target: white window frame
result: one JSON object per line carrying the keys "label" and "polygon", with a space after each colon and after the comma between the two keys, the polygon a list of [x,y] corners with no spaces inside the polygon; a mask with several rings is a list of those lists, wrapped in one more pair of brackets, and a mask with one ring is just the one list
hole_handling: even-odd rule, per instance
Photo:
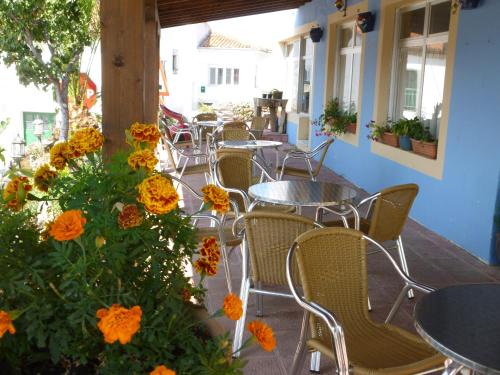
{"label": "white window frame", "polygon": [[[213,65],[209,65],[208,68],[208,85],[213,87],[218,86],[239,86],[241,79],[241,70],[239,67],[233,68],[235,67],[225,67]],[[215,83],[211,83],[210,74],[212,69],[216,70],[215,71]],[[235,85],[234,74],[235,70],[238,70],[238,83]],[[219,73],[218,75],[220,69],[222,69],[222,78],[221,83],[218,83]],[[229,76],[229,82],[227,81]]]}
{"label": "white window frame", "polygon": [[[435,43],[448,43],[449,39],[449,29],[445,32],[433,34],[429,37],[429,23],[431,12],[430,13],[431,6],[449,1],[450,0],[427,0],[419,3],[397,9],[396,14],[396,20],[394,36],[394,45],[392,61],[391,82],[391,87],[389,99],[389,116],[393,119],[397,120],[399,83],[397,79],[399,71],[399,52],[401,48],[408,47],[422,47],[421,76],[417,83],[416,113],[419,118],[421,115],[421,110],[423,91],[423,86],[425,74],[425,66],[427,54],[427,45]],[[425,8],[424,29],[424,35],[420,37],[416,37],[400,39],[401,27],[401,16],[403,12],[415,10],[421,8]],[[449,54],[445,57],[448,61]],[[443,101],[444,99],[444,91],[443,93]]]}
{"label": "white window frame", "polygon": [[[337,48],[336,52],[334,72],[333,98],[337,97],[341,100],[339,97],[340,89],[339,87],[340,83],[340,59],[341,55],[352,55],[350,71],[351,73],[349,79],[350,83],[349,88],[349,106],[353,102],[352,97],[353,77],[354,55],[358,53],[361,61],[362,53],[362,47],[363,43],[361,39],[361,45],[354,45],[350,47],[341,47],[342,29],[352,28],[353,32],[355,32],[356,25],[355,21],[343,23],[337,26],[337,31],[338,29],[336,44]],[[360,92],[358,91],[358,97],[355,102],[356,104],[356,111],[358,111],[358,104]],[[361,64],[360,64],[358,77],[361,79]],[[341,102],[341,105],[344,106],[346,104]],[[343,108],[347,110],[350,110],[350,108]],[[354,41],[356,36],[353,34]],[[359,89],[359,82],[358,83],[358,87]]]}

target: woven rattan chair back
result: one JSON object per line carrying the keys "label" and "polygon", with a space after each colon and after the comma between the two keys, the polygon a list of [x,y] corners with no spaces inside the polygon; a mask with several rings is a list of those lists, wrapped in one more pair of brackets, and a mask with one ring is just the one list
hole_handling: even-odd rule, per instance
{"label": "woven rattan chair back", "polygon": [[[223,148],[216,151],[216,157],[219,162],[218,165],[218,177],[222,185],[227,188],[234,188],[247,192],[252,183],[252,161],[251,161],[253,154],[251,150],[239,149]],[[240,212],[245,212],[245,205],[242,197],[236,193],[230,193],[230,197],[237,203]]]}
{"label": "woven rattan chair back", "polygon": [[[345,332],[363,332],[363,326],[371,325],[366,306],[367,297],[366,260],[365,242],[362,238],[363,234],[352,229],[340,228],[323,228],[303,234],[296,239],[297,245],[296,258],[305,299],[314,302],[335,313],[343,327]],[[311,333],[313,338],[318,340],[328,347],[332,348],[331,334],[324,322],[312,314],[310,320]]]}
{"label": "woven rattan chair back", "polygon": [[[286,276],[286,257],[289,249],[295,239],[301,234],[315,228],[314,221],[300,215],[268,212],[250,212],[244,216],[245,232],[251,262],[252,276],[254,283],[261,282],[265,284],[276,285],[287,285]],[[295,267],[293,275],[297,275],[297,267]]]}
{"label": "woven rattan chair back", "polygon": [[222,136],[222,140],[227,141],[242,141],[249,140],[250,134],[247,126],[244,122],[236,121],[231,122],[223,124],[223,129],[221,134]]}
{"label": "woven rattan chair back", "polygon": [[258,130],[260,131],[265,129],[266,121],[267,120],[263,117],[261,117],[255,116],[257,117],[253,117],[252,120],[250,127],[251,130]]}
{"label": "woven rattan chair back", "polygon": [[377,241],[382,242],[390,240],[396,240],[400,235],[406,222],[408,216],[414,200],[419,190],[418,185],[414,184],[405,184],[392,187],[382,190],[374,202],[372,214],[370,216],[370,228],[368,235]]}
{"label": "woven rattan chair back", "polygon": [[332,143],[334,142],[334,138],[329,138],[329,139],[325,141],[325,145],[323,148],[322,154],[321,155],[318,161],[318,163],[312,172],[313,176],[315,176],[316,177],[319,173],[321,169],[323,164],[329,148]]}
{"label": "woven rattan chair back", "polygon": [[217,114],[215,113],[200,113],[195,116],[194,117],[193,119],[197,121],[217,121]]}

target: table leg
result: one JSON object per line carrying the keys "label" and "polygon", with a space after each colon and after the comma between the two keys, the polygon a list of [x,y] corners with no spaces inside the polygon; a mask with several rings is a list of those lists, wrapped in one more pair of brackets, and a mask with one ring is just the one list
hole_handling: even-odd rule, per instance
{"label": "table leg", "polygon": [[275,132],[278,132],[277,113],[277,107],[273,106],[269,106],[271,128],[271,130]]}
{"label": "table leg", "polygon": [[453,361],[454,360],[448,359],[445,362],[445,369],[442,375],[458,375],[463,368],[464,370],[464,366]]}

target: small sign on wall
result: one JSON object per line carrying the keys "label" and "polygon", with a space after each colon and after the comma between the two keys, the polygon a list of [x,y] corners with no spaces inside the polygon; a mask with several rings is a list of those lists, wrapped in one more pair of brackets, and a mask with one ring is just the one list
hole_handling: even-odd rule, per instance
{"label": "small sign on wall", "polygon": [[202,93],[205,93],[206,89],[205,86],[201,86],[200,88],[200,92]]}

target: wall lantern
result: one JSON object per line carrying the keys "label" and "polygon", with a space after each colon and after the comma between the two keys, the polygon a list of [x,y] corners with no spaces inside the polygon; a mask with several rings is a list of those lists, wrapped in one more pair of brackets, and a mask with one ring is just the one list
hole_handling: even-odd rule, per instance
{"label": "wall lantern", "polygon": [[373,31],[375,23],[375,13],[371,12],[363,12],[358,14],[356,20],[356,24],[363,34],[364,33]]}
{"label": "wall lantern", "polygon": [[44,132],[44,122],[40,118],[36,118],[32,123],[33,127],[33,133],[38,139],[40,143]]}
{"label": "wall lantern", "polygon": [[466,9],[464,10],[470,9],[474,9],[478,6],[479,2],[479,0],[459,0],[461,7],[461,9]]}
{"label": "wall lantern", "polygon": [[18,167],[19,169],[20,167],[21,160],[25,157],[25,141],[21,138],[19,134],[15,137],[15,138],[12,143],[12,159],[17,163]]}
{"label": "wall lantern", "polygon": [[321,27],[317,26],[310,29],[310,37],[312,41],[312,42],[316,43],[320,41],[323,35],[323,30]]}

